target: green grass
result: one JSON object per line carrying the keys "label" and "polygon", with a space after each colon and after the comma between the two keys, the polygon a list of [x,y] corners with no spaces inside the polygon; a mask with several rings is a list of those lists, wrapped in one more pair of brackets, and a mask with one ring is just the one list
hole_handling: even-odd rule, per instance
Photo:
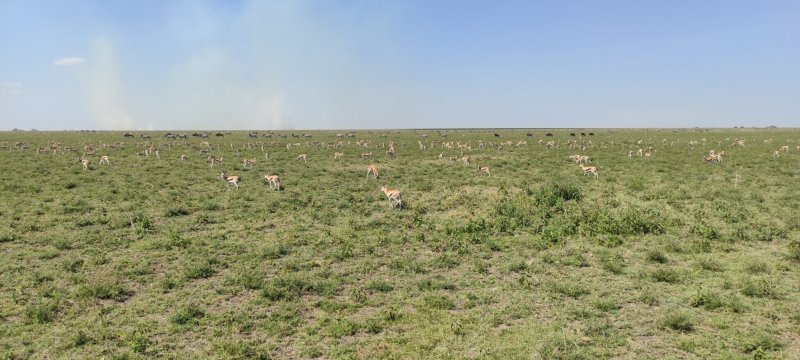
{"label": "green grass", "polygon": [[[289,132],[276,132],[273,139],[250,139],[244,131],[209,139],[210,151],[196,138],[174,141],[149,132],[162,158],[135,156],[144,148],[141,138],[124,139],[119,132],[0,132],[0,171],[7,175],[0,186],[0,358],[234,358],[453,359],[502,358],[584,359],[607,358],[797,358],[800,339],[800,217],[797,213],[800,130],[647,130],[593,130],[595,137],[571,137],[568,130],[509,131],[453,130],[441,138],[436,131],[356,131],[356,139],[337,139],[334,131],[312,131],[313,139],[292,138]],[[102,167],[94,156],[88,172],[75,161],[76,155],[37,154],[33,149],[55,141],[79,150],[91,142],[112,164]],[[600,179],[585,177],[569,155],[586,153],[600,169]],[[439,153],[459,157],[458,143],[469,144],[470,166],[438,160]],[[403,190],[403,209],[390,209],[380,185]],[[242,177],[241,189],[227,189],[218,174],[222,171]],[[704,164],[701,157],[710,149],[727,152],[721,164]],[[282,191],[272,191],[262,178],[265,173],[281,175]],[[658,150],[653,158],[627,157],[628,151],[651,147]],[[380,181],[366,179],[366,165],[375,163],[381,168]],[[211,168],[204,160],[208,154],[224,157],[222,166]],[[396,158],[382,156],[391,141],[396,142]],[[257,157],[255,168],[242,169],[241,159]],[[498,142],[527,140],[528,146],[505,145],[498,151]],[[771,153],[785,143],[791,150],[777,159]],[[491,166],[491,177],[479,175],[476,165]],[[559,142],[558,148],[546,148],[539,140]],[[294,160],[301,152],[309,155],[308,164]],[[736,138],[746,139],[746,147],[731,145]],[[361,160],[358,154],[373,151],[373,159]],[[15,141],[26,142],[28,149],[14,148]],[[345,152],[343,160],[332,159],[337,151]],[[453,141],[453,148],[442,147],[441,141]]]}

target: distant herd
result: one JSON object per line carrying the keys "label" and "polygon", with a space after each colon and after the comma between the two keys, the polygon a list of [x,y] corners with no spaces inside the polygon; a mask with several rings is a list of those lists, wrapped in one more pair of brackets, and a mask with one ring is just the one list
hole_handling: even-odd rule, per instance
{"label": "distant herd", "polygon": [[[333,149],[333,157],[334,161],[344,158],[342,138],[352,139],[356,137],[355,132],[337,133],[331,136],[336,139],[332,142],[316,141],[313,135],[307,133],[295,134],[283,134],[248,132],[248,137],[252,139],[278,137],[284,139],[307,139],[306,145]],[[464,152],[473,150],[471,142],[451,141],[435,141],[427,140],[428,134],[422,134],[418,143],[420,150],[439,147],[443,150],[448,149],[459,149],[460,155],[446,158],[444,151],[439,154],[439,161],[447,159],[451,162],[463,162],[464,166],[469,166],[471,158]],[[373,149],[385,148],[386,158],[396,157],[396,142],[374,144],[369,141],[359,140],[354,143],[355,146],[372,150],[360,154],[361,160],[367,160],[373,157]],[[576,154],[568,157],[579,166],[585,176],[590,175],[599,178],[599,167],[590,164],[592,159],[587,155]],[[591,140],[585,141],[569,140],[562,142],[538,140],[539,144],[549,148],[567,146],[572,149],[584,150],[595,145]],[[137,145],[141,150],[136,155],[140,157],[154,156],[160,159],[160,150],[151,141],[151,135],[139,134],[139,138],[144,141]],[[213,148],[208,141],[202,141],[198,144],[189,144],[183,141],[183,145],[199,150],[201,154],[205,154],[211,168],[222,163],[223,159],[209,153]],[[385,184],[380,189],[388,200],[390,208],[402,208],[403,203],[401,190],[389,189]],[[36,148],[37,153],[50,152],[54,155],[69,152],[79,154],[75,149],[56,142],[49,142],[46,146]],[[527,141],[507,141],[494,143],[481,140],[477,142],[479,148],[494,147],[500,153],[505,147],[516,147],[527,146]],[[99,148],[91,144],[84,144],[83,153],[77,160],[85,170],[89,170],[90,161],[87,157],[96,155]],[[213,134],[206,132],[188,134],[167,132],[162,138],[174,140],[192,137],[207,139]],[[656,150],[652,146],[628,151],[627,157],[637,156],[647,158],[654,157]],[[703,158],[705,163],[714,164],[722,162],[725,151],[709,150]],[[266,160],[270,158],[265,146],[276,148],[283,146],[273,141],[260,143],[249,143],[244,146],[251,149],[260,146]],[[279,175],[264,174],[264,180],[272,190],[280,191],[282,187]],[[219,175],[229,187],[240,188],[240,176],[227,174],[223,171]],[[366,166],[366,178],[378,179],[380,175],[378,166],[374,164]],[[7,142],[1,142],[0,149],[27,149],[26,144],[17,141],[12,148]],[[783,145],[773,152],[773,157],[779,158],[790,150],[789,145]],[[699,145],[705,146],[707,141],[704,137],[701,141],[688,141],[690,153]],[[243,168],[254,167],[257,161],[256,157],[242,159]],[[477,165],[478,173],[491,176],[490,167],[483,165]],[[102,143],[102,149],[114,149],[125,145],[124,143],[110,144]],[[99,161],[100,165],[110,165],[110,155],[102,155]],[[734,139],[730,146],[745,147],[745,139]],[[296,161],[309,162],[309,154],[303,153],[295,157]],[[299,143],[287,143],[287,151],[302,145]],[[220,138],[232,132],[216,132],[212,135]],[[132,132],[125,132],[123,138],[136,138]],[[189,156],[182,153],[179,160],[187,161]],[[580,132],[580,136],[595,136],[593,132],[586,133]],[[494,139],[501,139],[501,134],[494,132]],[[547,132],[544,137],[554,137],[553,133]],[[577,133],[569,133],[570,137],[577,137]],[[769,139],[763,142],[769,145],[773,141]],[[527,132],[526,137],[533,137],[533,133]],[[440,137],[447,137],[446,133],[440,132]],[[662,144],[667,145],[667,139],[662,139]],[[635,144],[643,145],[640,138]],[[170,146],[174,144],[159,144],[159,146]],[[800,152],[800,144],[795,148]],[[673,141],[669,146],[676,146]],[[346,144],[352,145],[349,139]]]}

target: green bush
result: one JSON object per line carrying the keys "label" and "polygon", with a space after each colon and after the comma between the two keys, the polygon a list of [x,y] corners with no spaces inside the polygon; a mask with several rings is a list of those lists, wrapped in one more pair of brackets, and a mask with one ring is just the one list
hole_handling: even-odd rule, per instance
{"label": "green bush", "polygon": [[194,325],[198,323],[202,318],[206,316],[206,312],[196,306],[190,305],[185,308],[178,311],[170,318],[170,322],[177,325]]}
{"label": "green bush", "polygon": [[693,331],[696,321],[693,316],[685,312],[681,311],[674,311],[668,313],[662,320],[662,325],[673,330],[681,332],[689,332]]}

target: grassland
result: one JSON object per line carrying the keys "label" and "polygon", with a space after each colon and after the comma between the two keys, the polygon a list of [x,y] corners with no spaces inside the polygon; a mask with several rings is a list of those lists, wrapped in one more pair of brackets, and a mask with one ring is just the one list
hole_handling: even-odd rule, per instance
{"label": "grassland", "polygon": [[[150,133],[161,158],[136,156],[144,149],[140,138],[126,139],[119,132],[0,132],[0,199],[0,358],[191,358],[472,359],[717,358],[721,359],[800,358],[800,150],[800,130],[593,130],[595,136],[569,136],[570,131],[532,131],[498,131],[447,131],[444,138],[437,131],[357,132],[355,139],[337,139],[332,131],[311,132],[313,139],[250,139],[244,131],[207,139],[228,173],[242,176],[241,189],[227,189],[216,166],[211,170],[199,139],[165,140],[160,133]],[[87,172],[75,161],[79,154],[37,154],[35,149],[52,141],[81,150],[89,142],[111,158],[110,166],[100,166],[95,155]],[[470,167],[437,158],[461,155],[457,149],[441,149],[441,141],[469,143]],[[586,153],[600,169],[599,180],[584,175],[567,156]],[[379,187],[383,184],[403,190],[404,209],[390,209]],[[284,189],[275,193],[263,182],[263,173],[280,174]],[[726,151],[722,163],[705,165],[703,157],[709,150]],[[380,181],[366,179],[366,166],[373,162],[382,168]],[[397,142],[397,158],[386,158],[380,145]],[[628,157],[629,150],[655,148],[653,157]],[[242,169],[242,159],[257,157],[256,168]],[[479,175],[476,165],[491,166],[491,177]],[[772,152],[787,144],[790,150],[776,159]],[[341,149],[313,145],[344,141]],[[310,155],[307,163],[294,161],[301,152]],[[538,141],[557,141],[559,148],[549,148]],[[374,158],[364,161],[358,155],[371,150]],[[333,151],[345,152],[344,159],[333,161]],[[355,141],[369,141],[370,148],[356,147]],[[587,147],[583,150],[569,147],[570,141]],[[735,139],[745,139],[745,146],[732,145]],[[122,142],[115,150],[100,146]],[[514,142],[498,150],[498,142]],[[430,146],[420,150],[418,139]]]}

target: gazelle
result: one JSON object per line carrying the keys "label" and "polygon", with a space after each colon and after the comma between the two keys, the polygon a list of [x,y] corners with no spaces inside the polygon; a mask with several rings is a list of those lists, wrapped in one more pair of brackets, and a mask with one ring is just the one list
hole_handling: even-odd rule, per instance
{"label": "gazelle", "polygon": [[210,167],[213,168],[214,164],[221,164],[222,162],[222,157],[217,158],[216,156],[212,155],[211,154],[208,158],[208,160],[210,163]]}
{"label": "gazelle", "polygon": [[248,165],[254,166],[256,163],[256,157],[255,157],[251,159],[244,159],[243,162],[243,167],[246,168],[247,168]]}
{"label": "gazelle", "polygon": [[240,178],[239,176],[227,175],[223,172],[221,172],[220,177],[224,180],[225,180],[228,187],[230,187],[230,185],[235,185],[237,189],[239,188]]}
{"label": "gazelle", "polygon": [[379,172],[378,167],[377,165],[369,165],[367,169],[367,177],[368,179],[371,173],[373,175],[375,180],[377,180],[379,176]]}
{"label": "gazelle", "polygon": [[302,160],[305,162],[307,162],[307,154],[303,154],[299,155],[296,159],[297,161]]}
{"label": "gazelle", "polygon": [[264,176],[265,180],[269,182],[270,188],[273,190],[280,191],[281,186],[280,181],[280,179],[278,175],[273,175],[265,174]]}
{"label": "gazelle", "polygon": [[361,155],[361,159],[364,160],[365,160],[372,156],[372,152],[368,152],[370,153],[362,153]]}
{"label": "gazelle", "polygon": [[780,152],[781,151],[778,150],[774,151],[773,156],[774,157],[779,158],[780,156]]}
{"label": "gazelle", "polygon": [[87,159],[79,159],[79,161],[83,167],[83,168],[85,171],[88,170],[88,165],[89,167],[90,161]]}
{"label": "gazelle", "polygon": [[180,159],[182,160],[180,161],[185,161],[189,158],[188,157],[187,155],[181,155]]}
{"label": "gazelle", "polygon": [[334,160],[336,160],[342,158],[344,154],[343,152],[335,152],[334,155]]}
{"label": "gazelle", "polygon": [[110,165],[109,158],[109,156],[102,156],[99,162],[100,165],[107,164],[105,165]]}
{"label": "gazelle", "polygon": [[464,166],[468,166],[470,162],[470,157],[468,156],[463,156],[462,159]]}
{"label": "gazelle", "polygon": [[389,202],[390,208],[397,206],[402,210],[402,194],[400,190],[392,189],[388,189],[384,184],[380,189],[386,196]]}
{"label": "gazelle", "polygon": [[478,166],[478,171],[479,173],[482,172],[486,173],[489,176],[491,176],[490,172],[490,168],[487,166]]}
{"label": "gazelle", "polygon": [[591,173],[592,174],[596,177],[594,178],[598,178],[599,174],[598,169],[597,170],[596,166],[586,166],[582,164],[578,165],[580,166],[584,173],[584,177],[585,176]]}

